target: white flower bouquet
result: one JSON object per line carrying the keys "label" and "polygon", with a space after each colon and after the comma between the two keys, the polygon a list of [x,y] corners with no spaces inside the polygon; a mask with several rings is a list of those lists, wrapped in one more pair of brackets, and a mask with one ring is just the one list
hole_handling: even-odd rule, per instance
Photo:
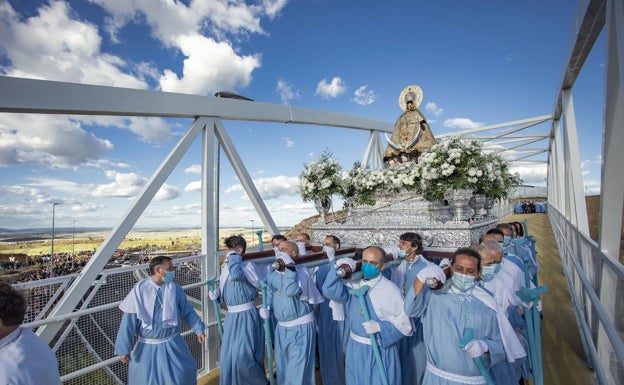
{"label": "white flower bouquet", "polygon": [[310,163],[304,165],[304,169],[299,178],[299,191],[304,201],[308,201],[325,200],[335,193],[340,193],[342,184],[341,167],[337,160],[333,158],[331,153],[327,149],[318,159]]}

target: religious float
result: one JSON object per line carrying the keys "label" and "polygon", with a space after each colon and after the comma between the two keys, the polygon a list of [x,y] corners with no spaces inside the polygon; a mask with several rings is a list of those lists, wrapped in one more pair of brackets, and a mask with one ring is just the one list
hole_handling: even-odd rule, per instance
{"label": "religious float", "polygon": [[[420,87],[412,85],[404,89],[399,98],[399,105],[404,111],[397,120],[391,137],[386,136],[388,145],[383,155],[383,167],[374,170],[356,162],[351,170],[344,171],[329,151],[325,151],[318,159],[306,165],[300,177],[299,189],[304,201],[313,201],[320,214],[320,220],[312,226],[312,241],[320,243],[327,234],[337,235],[347,245],[395,245],[403,232],[414,231],[422,235],[426,249],[445,251],[467,246],[478,241],[479,237],[497,224],[498,218],[512,213],[506,199],[507,193],[520,183],[519,175],[511,173],[507,162],[499,155],[484,152],[479,142],[455,136],[436,141],[423,114],[418,108],[424,96]],[[348,213],[342,221],[326,221],[327,214],[332,207],[332,198],[336,196],[340,197]]]}

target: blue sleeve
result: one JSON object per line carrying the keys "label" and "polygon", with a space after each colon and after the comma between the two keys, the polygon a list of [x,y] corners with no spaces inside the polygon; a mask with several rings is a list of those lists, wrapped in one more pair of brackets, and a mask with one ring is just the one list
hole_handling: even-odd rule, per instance
{"label": "blue sleeve", "polygon": [[342,278],[338,277],[336,273],[336,269],[333,263],[330,263],[330,267],[322,287],[322,294],[327,298],[336,302],[342,303],[346,303],[349,299],[349,295],[347,289],[342,282]]}
{"label": "blue sleeve", "polygon": [[388,348],[394,345],[398,342],[405,337],[391,322],[387,321],[377,320],[380,325],[381,329],[380,335],[382,336],[380,341],[383,348]]}
{"label": "blue sleeve", "polygon": [[302,290],[297,279],[297,272],[286,268],[283,273],[281,285],[279,289],[283,295],[291,297],[300,296],[302,292]]}
{"label": "blue sleeve", "polygon": [[238,254],[229,254],[228,259],[229,279],[236,281],[243,281],[247,279],[242,268],[241,262],[243,257]]}
{"label": "blue sleeve", "polygon": [[424,312],[426,303],[430,293],[429,287],[425,286],[420,294],[421,295],[416,296],[412,287],[407,290],[404,300],[404,311],[409,317],[418,318],[422,316]]}
{"label": "blue sleeve", "polygon": [[176,298],[180,317],[184,319],[188,323],[190,327],[196,334],[200,334],[204,332],[206,328],[205,325],[197,314],[194,308],[188,299],[184,291],[181,287],[176,285]]}
{"label": "blue sleeve", "polygon": [[114,351],[114,355],[130,355],[132,348],[132,342],[137,330],[139,323],[136,313],[123,313],[121,322],[116,339]]}

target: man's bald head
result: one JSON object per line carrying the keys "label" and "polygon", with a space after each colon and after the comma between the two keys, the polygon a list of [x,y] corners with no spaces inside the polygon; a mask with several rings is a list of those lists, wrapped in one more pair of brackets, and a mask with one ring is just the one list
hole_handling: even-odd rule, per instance
{"label": "man's bald head", "polygon": [[479,239],[480,243],[489,242],[497,242],[502,243],[503,241],[503,236],[502,236],[499,234],[492,233],[490,234],[485,234]]}
{"label": "man's bald head", "polygon": [[289,241],[283,241],[279,243],[279,251],[284,253],[288,255],[293,258],[295,258],[299,256],[299,251],[298,247],[295,242]]}

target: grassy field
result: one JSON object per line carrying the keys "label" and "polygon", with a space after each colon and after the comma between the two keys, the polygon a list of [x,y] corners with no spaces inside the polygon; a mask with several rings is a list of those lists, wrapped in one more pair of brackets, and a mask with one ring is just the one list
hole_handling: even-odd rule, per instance
{"label": "grassy field", "polygon": [[[172,251],[198,249],[200,241],[198,229],[171,230],[131,231],[118,248],[123,249],[127,248],[134,249],[155,247]],[[106,232],[86,232],[73,234],[65,232],[55,234],[55,253],[72,253],[72,248],[77,255],[81,252],[92,252],[100,246],[107,234]],[[4,242],[0,237],[0,262],[12,254],[26,254],[30,256],[36,256],[49,254],[51,250],[51,242],[50,235],[43,234],[40,238],[19,242]],[[592,239],[597,240],[598,236],[598,220],[600,201],[600,196],[591,196],[586,198],[590,235]],[[219,235],[220,247],[223,247],[223,240],[227,237],[235,234],[244,236],[249,245],[258,243],[257,237],[249,228],[230,228],[220,230]],[[289,238],[294,238],[298,232],[311,233],[310,226],[318,220],[318,215],[304,220],[289,231],[283,233]],[[620,258],[624,263],[624,232],[622,236]],[[263,241],[268,242],[272,235],[265,232],[263,236]],[[343,217],[346,213],[338,212],[336,217]],[[28,239],[26,233],[23,239]]]}
{"label": "grassy field", "polygon": [[[165,249],[170,251],[181,250],[192,250],[200,248],[200,232],[196,229],[181,229],[177,230],[159,230],[131,231],[117,248],[122,249],[145,249],[152,248]],[[73,253],[78,254],[92,252],[98,248],[107,236],[107,232],[64,233],[55,233],[54,253]],[[30,240],[7,242],[0,240],[0,255],[6,256],[14,254],[25,254],[32,257],[49,254],[51,250],[51,236],[43,234],[39,239],[31,239],[35,237],[24,235],[24,239]],[[231,235],[241,235],[246,239],[249,245],[253,244],[257,245],[258,240],[254,233],[253,243],[251,229],[236,228],[220,229],[219,236],[220,247],[223,247],[223,240]],[[263,236],[263,241],[268,242],[272,236],[266,232]]]}

